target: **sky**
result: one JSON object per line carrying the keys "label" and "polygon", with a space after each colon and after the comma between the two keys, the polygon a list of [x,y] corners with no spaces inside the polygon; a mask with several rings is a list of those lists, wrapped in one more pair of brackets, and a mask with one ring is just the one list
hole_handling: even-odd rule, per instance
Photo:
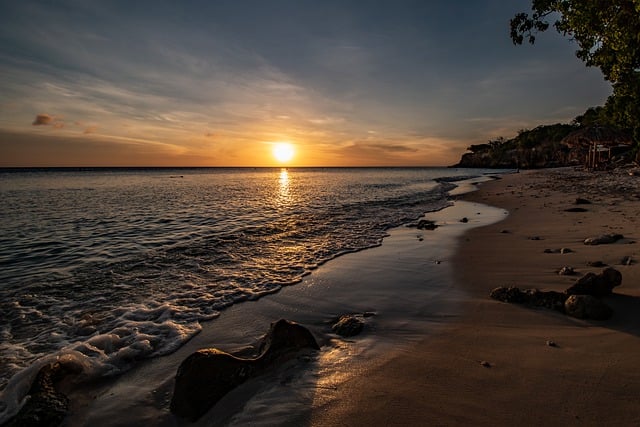
{"label": "sky", "polygon": [[570,121],[589,107],[602,104],[612,90],[597,69],[586,68],[574,54],[576,47],[569,39],[551,31],[539,36],[534,46],[514,46],[509,37],[509,19],[517,12],[530,10],[526,0],[304,0],[112,1],[108,0],[0,1],[0,166],[278,166],[272,152],[274,145],[287,141],[296,149],[291,166],[434,166],[455,164],[468,146],[545,124]]}

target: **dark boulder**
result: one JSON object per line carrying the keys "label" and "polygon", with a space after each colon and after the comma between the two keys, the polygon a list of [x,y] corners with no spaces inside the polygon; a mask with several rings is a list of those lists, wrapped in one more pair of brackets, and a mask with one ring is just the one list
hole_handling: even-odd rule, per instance
{"label": "dark boulder", "polygon": [[338,335],[345,337],[349,337],[357,335],[361,333],[364,327],[365,323],[362,315],[342,315],[332,326],[332,331]]}
{"label": "dark boulder", "polygon": [[565,291],[569,295],[589,295],[597,297],[601,297],[611,294],[614,288],[621,285],[622,279],[622,274],[618,271],[612,268],[605,268],[600,274],[590,273],[586,274],[576,281],[574,285],[573,285]]}
{"label": "dark boulder", "polygon": [[616,242],[624,238],[624,236],[620,234],[608,234],[595,237],[591,237],[584,240],[584,245],[592,245],[611,244]]}
{"label": "dark boulder", "polygon": [[278,364],[295,357],[296,353],[304,349],[319,350],[319,346],[309,330],[298,324],[283,319],[271,324],[269,331],[259,347],[259,355],[254,358],[241,358],[214,348],[199,350],[189,356],[181,363],[176,374],[174,391],[170,406],[171,412],[183,418],[194,421],[203,415],[225,395],[234,388],[251,378],[260,375]]}
{"label": "dark boulder", "polygon": [[80,368],[70,363],[66,364],[57,361],[45,365],[40,369],[33,382],[27,394],[28,400],[16,415],[3,425],[3,427],[55,427],[61,425],[67,414],[69,409],[69,400],[58,388],[59,383],[69,375],[78,373]]}
{"label": "dark boulder", "polygon": [[600,300],[590,295],[571,295],[566,301],[564,305],[565,313],[570,316],[582,319],[603,320],[609,319],[613,313],[612,309]]}

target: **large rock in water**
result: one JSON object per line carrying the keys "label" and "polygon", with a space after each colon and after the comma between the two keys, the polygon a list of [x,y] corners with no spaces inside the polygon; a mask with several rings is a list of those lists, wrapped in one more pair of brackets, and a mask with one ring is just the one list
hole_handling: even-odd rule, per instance
{"label": "large rock in water", "polygon": [[45,365],[39,370],[27,394],[29,398],[25,404],[16,415],[3,424],[3,427],[56,427],[62,424],[66,416],[69,409],[69,400],[63,393],[58,390],[58,384],[69,375],[77,374],[81,368],[72,364],[64,364],[56,361]]}
{"label": "large rock in water", "polygon": [[600,274],[588,273],[576,281],[574,285],[573,285],[565,291],[569,295],[590,295],[596,297],[600,297],[610,295],[615,287],[621,285],[622,279],[622,274],[613,268],[605,268]]}
{"label": "large rock in water", "polygon": [[215,349],[205,349],[199,350],[192,354],[183,361],[178,369],[175,380],[174,391],[170,407],[172,413],[194,422],[203,415],[228,392],[250,378],[258,376],[269,368],[293,357],[296,352],[305,349],[319,350],[319,346],[309,330],[293,322],[282,319],[272,324],[269,331],[261,343],[258,357],[248,359],[236,357],[228,353]]}
{"label": "large rock in water", "polygon": [[565,313],[570,316],[582,319],[605,320],[610,318],[613,312],[612,309],[600,300],[590,295],[572,295],[565,301]]}
{"label": "large rock in water", "polygon": [[361,315],[341,315],[337,322],[332,325],[332,331],[337,334],[344,337],[349,337],[357,335],[361,333],[364,327],[365,323]]}

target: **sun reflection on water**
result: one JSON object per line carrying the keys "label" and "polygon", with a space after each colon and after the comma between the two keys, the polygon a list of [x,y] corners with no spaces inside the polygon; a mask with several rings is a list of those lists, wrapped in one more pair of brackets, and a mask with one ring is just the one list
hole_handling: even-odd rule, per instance
{"label": "sun reflection on water", "polygon": [[291,181],[288,170],[286,168],[282,168],[280,172],[279,179],[278,205],[283,206],[287,206],[291,205],[293,201],[293,197],[291,189]]}

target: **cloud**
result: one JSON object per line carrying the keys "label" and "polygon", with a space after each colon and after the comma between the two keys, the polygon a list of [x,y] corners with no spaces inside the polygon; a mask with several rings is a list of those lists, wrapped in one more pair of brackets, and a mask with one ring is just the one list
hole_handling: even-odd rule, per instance
{"label": "cloud", "polygon": [[91,134],[96,132],[98,128],[97,126],[93,125],[91,125],[86,128],[83,133],[86,134]]}
{"label": "cloud", "polygon": [[369,148],[386,152],[404,153],[407,152],[417,152],[418,150],[414,148],[401,145],[387,144],[364,144],[364,146]]}
{"label": "cloud", "polygon": [[54,117],[48,114],[38,114],[32,124],[32,125],[36,126],[43,125],[49,125],[53,123],[55,119],[54,118]]}
{"label": "cloud", "polygon": [[326,125],[343,123],[345,121],[343,118],[339,117],[333,117],[325,116],[327,117],[313,118],[308,120],[310,123],[320,125]]}
{"label": "cloud", "polygon": [[54,116],[47,114],[38,114],[32,123],[33,126],[47,126],[52,125],[54,129],[62,129],[65,125],[64,121],[59,120]]}

